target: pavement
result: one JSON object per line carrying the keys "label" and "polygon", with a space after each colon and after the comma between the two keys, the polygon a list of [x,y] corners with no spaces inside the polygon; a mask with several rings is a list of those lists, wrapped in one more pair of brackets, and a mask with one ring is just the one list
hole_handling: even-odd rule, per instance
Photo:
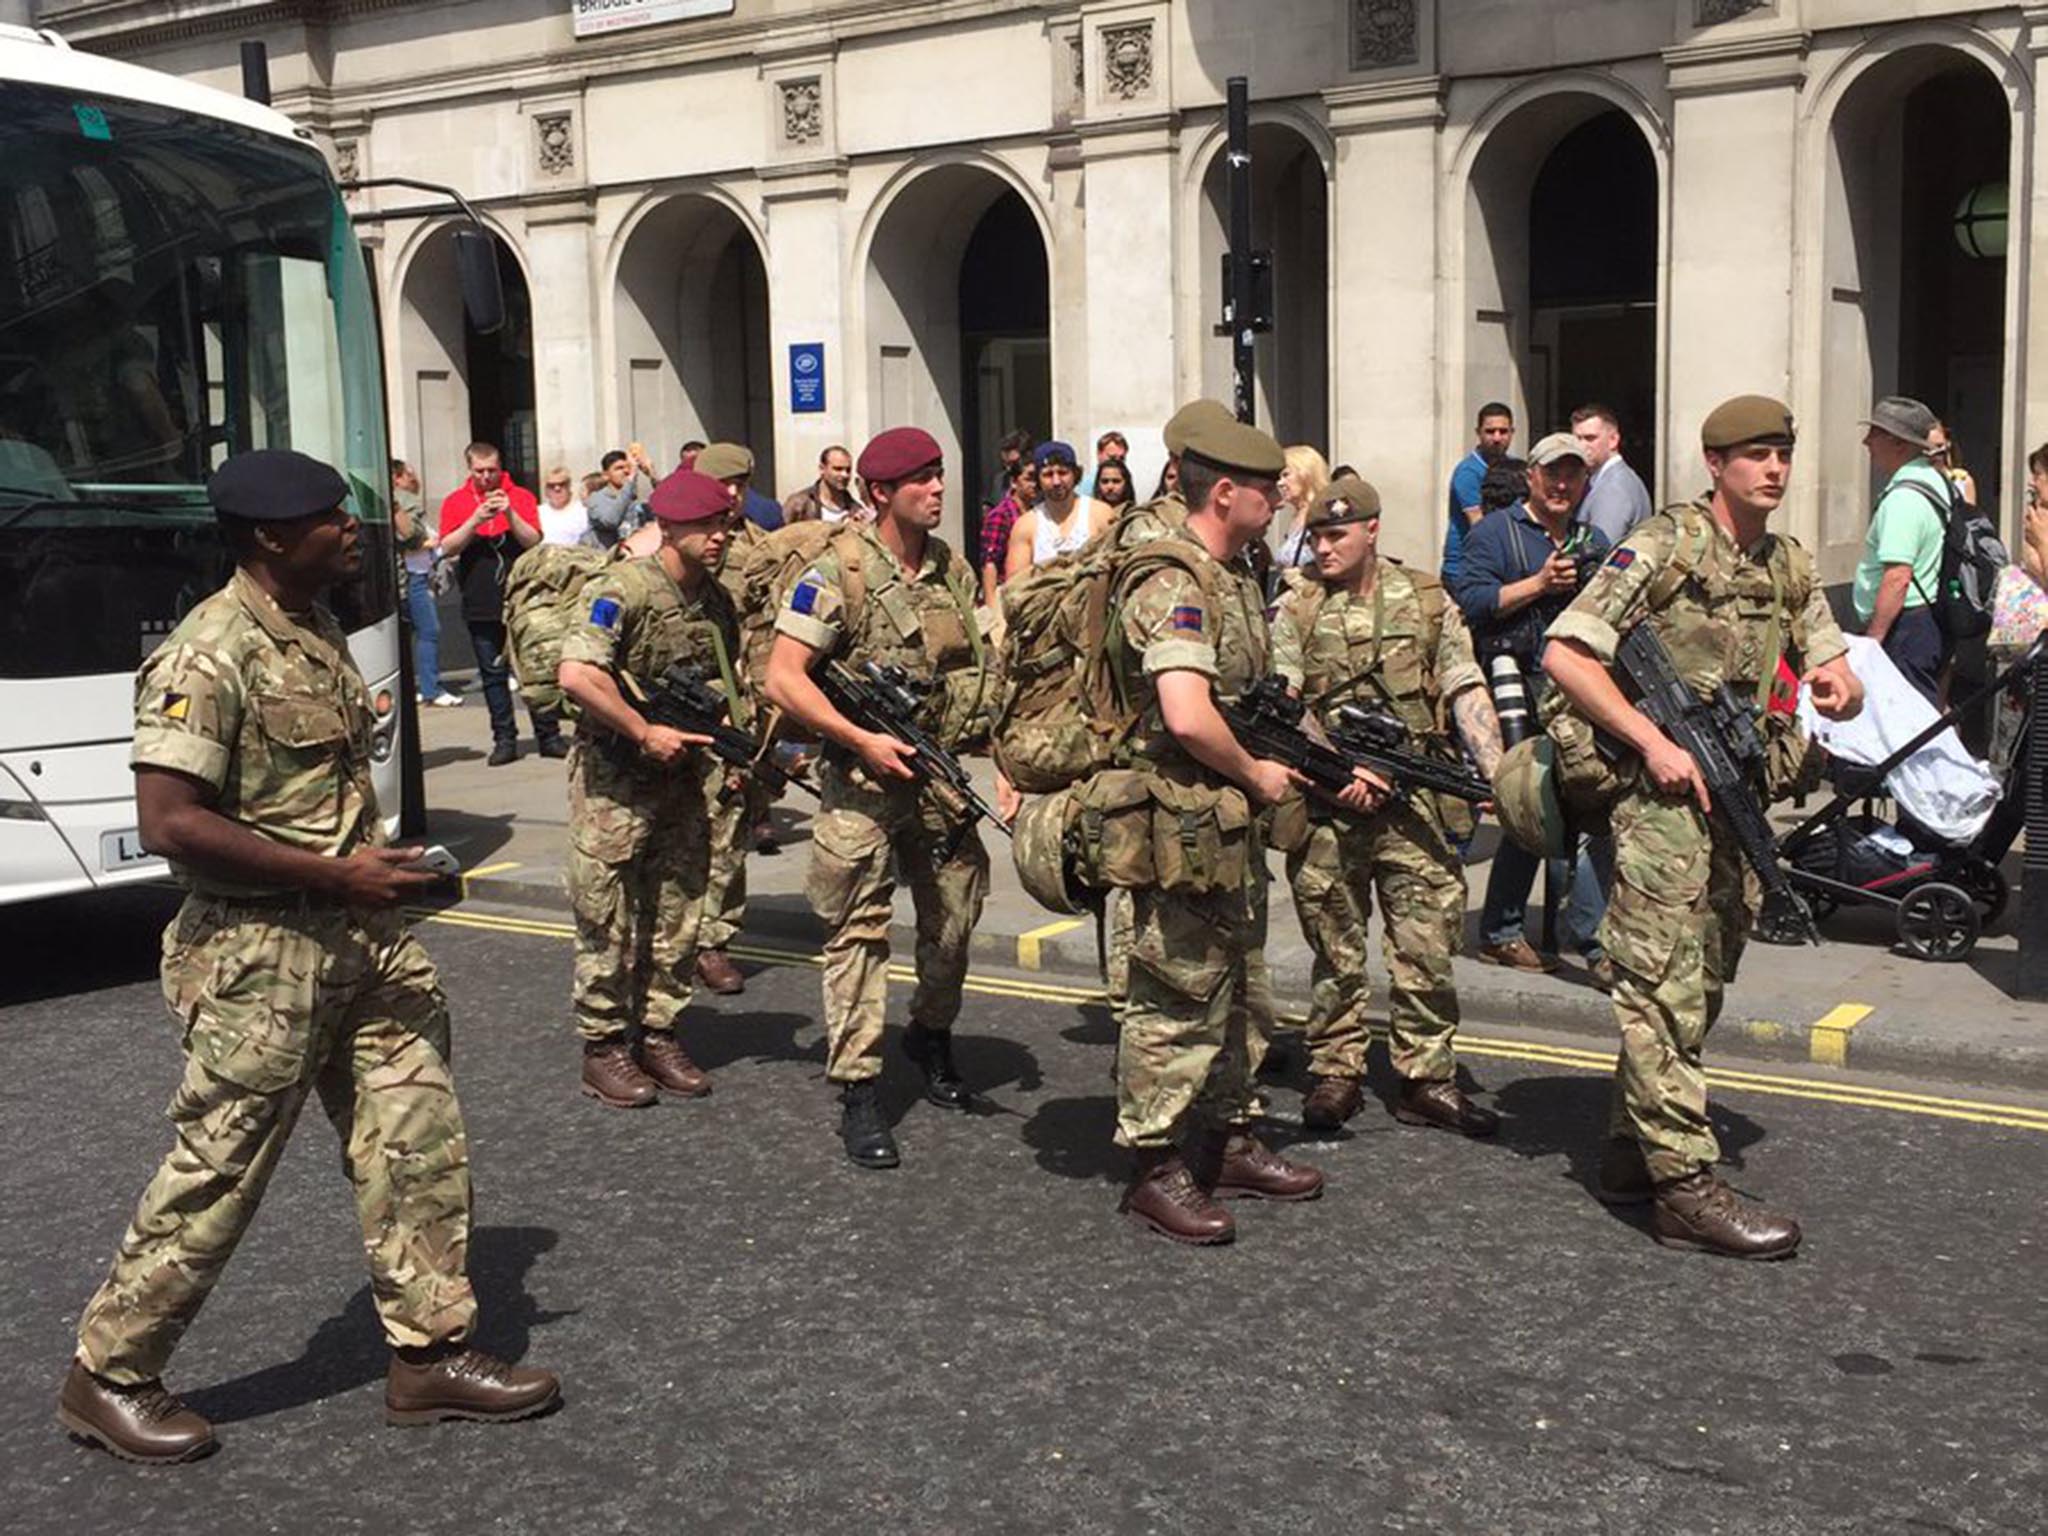
{"label": "pavement", "polygon": [[[1715,1031],[1713,1053],[1838,1067],[1854,1065],[1956,1082],[2048,1087],[2048,1005],[2015,999],[2018,944],[2012,929],[2018,894],[2004,918],[1963,963],[1920,962],[1896,949],[1890,913],[1849,908],[1826,920],[1822,946],[1785,949],[1752,942]],[[518,764],[487,769],[489,731],[481,696],[471,691],[462,708],[421,710],[430,838],[445,843],[469,870],[464,889],[472,899],[553,914],[567,913],[561,874],[567,834],[563,763],[538,757],[527,738]],[[1053,915],[1022,890],[1001,837],[985,831],[992,858],[991,890],[973,941],[972,959],[1075,981],[1099,976],[1094,920]],[[1611,1044],[1614,1033],[1609,1003],[1573,957],[1554,976],[1515,972],[1460,957],[1456,975],[1466,1022],[1493,1028],[1541,1028]],[[793,789],[773,812],[782,851],[749,858],[748,932],[767,941],[815,945],[822,933],[804,898],[810,801]],[[1311,956],[1297,924],[1284,877],[1272,882],[1268,958],[1283,1019],[1307,1012]],[[1468,952],[1477,952],[1477,920],[1498,832],[1489,822],[1473,846],[1468,871]],[[892,944],[899,957],[912,952],[908,893],[899,894]],[[1385,970],[1374,960],[1373,995],[1385,998]],[[993,770],[984,758],[975,764],[992,795]],[[2018,893],[2018,855],[2006,869]]]}
{"label": "pavement", "polygon": [[[2048,1094],[1941,1098],[1861,1072],[1716,1072],[1714,1114],[1732,1180],[1803,1220],[1807,1243],[1791,1263],[1748,1266],[1669,1252],[1588,1194],[1606,1101],[1605,1056],[1559,1037],[1467,1038],[1466,1051],[1506,1124],[1492,1143],[1398,1126],[1376,1100],[1338,1137],[1304,1139],[1295,1075],[1271,1086],[1271,1137],[1328,1174],[1326,1196],[1306,1206],[1239,1205],[1234,1247],[1188,1251],[1139,1232],[1118,1215],[1108,1019],[1045,977],[977,967],[956,1050],[979,1112],[951,1115],[922,1102],[891,1028],[884,1085],[906,1161],[882,1175],[850,1167],[833,1132],[813,956],[748,946],[748,992],[693,1009],[684,1034],[717,1083],[710,1099],[621,1114],[576,1093],[566,923],[463,906],[419,923],[449,1000],[477,1205],[470,1257],[483,1347],[561,1372],[565,1407],[527,1424],[387,1429],[379,1411],[384,1360],[350,1198],[323,1115],[304,1115],[250,1232],[171,1364],[167,1380],[218,1426],[220,1454],[187,1468],[135,1469],[68,1441],[50,1415],[77,1319],[169,1134],[161,1115],[181,1066],[154,974],[165,892],[12,909],[10,965],[0,970],[0,1295],[0,1468],[11,1531],[61,1533],[709,1531],[1464,1533],[1814,1533],[2039,1531],[2048,1481],[2039,1303]],[[1376,1051],[1373,1090],[1393,1090]]]}

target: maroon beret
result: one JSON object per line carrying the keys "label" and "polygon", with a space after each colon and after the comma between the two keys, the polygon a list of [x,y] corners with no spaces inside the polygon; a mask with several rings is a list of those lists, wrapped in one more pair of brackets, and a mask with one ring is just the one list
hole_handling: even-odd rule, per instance
{"label": "maroon beret", "polygon": [[662,480],[650,495],[648,505],[655,518],[664,523],[688,524],[729,515],[733,502],[732,494],[722,482],[693,470],[678,469]]}
{"label": "maroon beret", "polygon": [[926,431],[915,427],[897,427],[882,432],[867,445],[859,457],[856,468],[861,477],[868,482],[897,483],[934,464],[942,464],[944,453],[940,443]]}

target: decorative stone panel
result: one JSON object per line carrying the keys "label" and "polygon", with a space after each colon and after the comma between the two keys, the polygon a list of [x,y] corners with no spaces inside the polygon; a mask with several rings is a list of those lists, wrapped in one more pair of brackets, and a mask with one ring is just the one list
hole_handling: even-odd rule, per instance
{"label": "decorative stone panel", "polygon": [[361,172],[360,141],[356,137],[336,139],[334,147],[335,176],[338,182],[347,183],[359,179]]}
{"label": "decorative stone panel", "polygon": [[1134,23],[1104,27],[1100,33],[1104,96],[1125,103],[1151,95],[1154,81],[1153,26],[1149,20]]}
{"label": "decorative stone panel", "polygon": [[1696,26],[1706,27],[1734,20],[1754,12],[1775,10],[1774,0],[1696,0]]}
{"label": "decorative stone panel", "polygon": [[575,170],[575,150],[572,113],[566,111],[545,111],[534,114],[536,165],[543,176],[567,176]]}
{"label": "decorative stone panel", "polygon": [[823,92],[821,79],[815,77],[779,81],[780,103],[780,133],[783,144],[793,146],[813,146],[822,142],[824,135]]}
{"label": "decorative stone panel", "polygon": [[1417,0],[1350,0],[1351,44],[1350,68],[1356,72],[1420,63],[1420,28]]}

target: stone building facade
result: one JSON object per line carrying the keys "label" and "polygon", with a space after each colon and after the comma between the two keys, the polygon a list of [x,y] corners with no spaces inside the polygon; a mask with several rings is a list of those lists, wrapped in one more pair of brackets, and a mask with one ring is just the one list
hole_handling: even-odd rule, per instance
{"label": "stone building facade", "polygon": [[[602,449],[638,437],[667,463],[688,437],[747,436],[778,491],[804,483],[821,447],[911,419],[941,436],[972,504],[996,435],[1015,422],[1082,441],[1111,426],[1130,435],[1142,491],[1161,462],[1157,426],[1185,396],[1228,393],[1228,344],[1219,338],[1225,79],[1250,77],[1256,240],[1274,253],[1274,329],[1259,345],[1260,419],[1361,469],[1388,494],[1390,548],[1433,564],[1449,467],[1469,443],[1473,407],[1495,397],[1516,406],[1526,442],[1590,397],[1619,408],[1636,464],[1665,498],[1698,489],[1697,422],[1717,399],[1741,390],[1783,393],[1799,413],[1803,442],[1789,518],[1838,580],[1851,568],[1870,502],[1858,421],[1874,392],[1917,392],[1949,418],[1968,464],[2014,526],[2026,447],[2048,433],[2048,336],[2028,324],[2048,263],[2029,242],[2048,55],[2048,3],[1986,7],[1945,0],[431,0],[40,0],[34,18],[81,45],[235,90],[240,39],[267,40],[276,104],[317,131],[344,177],[402,174],[460,187],[499,236],[516,318],[492,339],[465,333],[446,218],[399,217],[365,225],[384,310],[394,444],[444,487],[471,433],[507,436],[515,461],[591,466]],[[377,189],[352,196],[360,213],[403,207],[416,195]]]}

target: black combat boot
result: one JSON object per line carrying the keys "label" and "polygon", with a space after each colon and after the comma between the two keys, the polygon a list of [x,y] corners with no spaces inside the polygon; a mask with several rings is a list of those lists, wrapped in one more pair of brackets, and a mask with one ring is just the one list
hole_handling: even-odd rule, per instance
{"label": "black combat boot", "polygon": [[841,1134],[847,1155],[858,1166],[876,1170],[896,1168],[900,1162],[900,1156],[881,1104],[878,1080],[872,1078],[845,1083],[841,1093],[842,1117]]}
{"label": "black combat boot", "polygon": [[901,1041],[903,1052],[924,1074],[926,1081],[924,1096],[930,1102],[948,1109],[965,1110],[971,1106],[973,1096],[955,1068],[952,1057],[950,1031],[932,1031],[914,1023],[904,1030]]}

